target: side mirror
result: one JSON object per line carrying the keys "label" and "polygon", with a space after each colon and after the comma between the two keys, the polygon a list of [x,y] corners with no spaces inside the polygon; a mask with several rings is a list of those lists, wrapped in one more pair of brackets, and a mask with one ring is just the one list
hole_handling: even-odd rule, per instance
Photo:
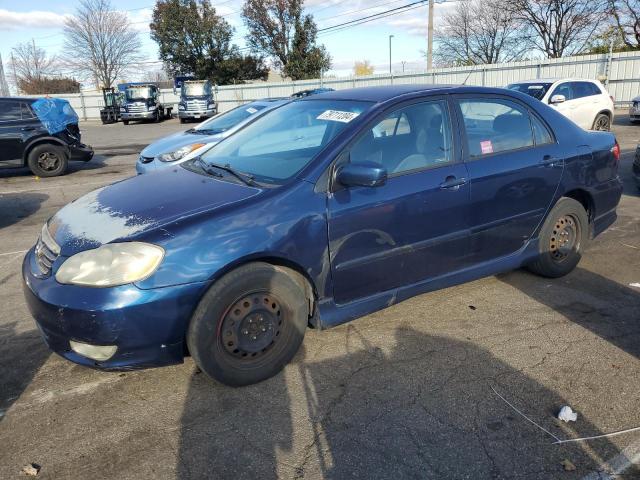
{"label": "side mirror", "polygon": [[560,94],[555,94],[557,95],[553,95],[550,100],[550,104],[557,104],[562,103],[566,101],[566,97],[565,96]]}
{"label": "side mirror", "polygon": [[338,169],[336,176],[336,180],[342,185],[346,187],[353,186],[377,187],[385,184],[387,179],[387,172],[385,168],[376,163],[370,162],[363,162],[359,163],[349,163],[345,164]]}

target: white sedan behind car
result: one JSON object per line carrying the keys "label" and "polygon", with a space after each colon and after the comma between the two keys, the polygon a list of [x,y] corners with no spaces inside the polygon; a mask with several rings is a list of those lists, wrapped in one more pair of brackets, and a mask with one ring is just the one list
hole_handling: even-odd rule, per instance
{"label": "white sedan behind car", "polygon": [[529,95],[551,106],[585,130],[593,130],[610,131],[614,116],[614,101],[600,81],[587,79],[539,79],[514,83],[507,86],[508,89],[519,91]]}

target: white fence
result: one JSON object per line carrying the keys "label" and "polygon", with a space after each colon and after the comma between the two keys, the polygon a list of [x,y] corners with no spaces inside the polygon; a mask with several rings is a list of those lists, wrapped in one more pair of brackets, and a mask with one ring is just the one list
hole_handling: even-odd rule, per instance
{"label": "white fence", "polygon": [[[640,95],[640,52],[615,53],[611,56],[604,54],[569,57],[554,59],[434,69],[428,72],[414,72],[398,74],[384,74],[360,77],[334,78],[292,82],[244,84],[218,87],[217,100],[221,111],[226,111],[248,101],[270,97],[286,97],[297,91],[324,86],[336,89],[395,84],[460,84],[466,81],[466,85],[478,85],[500,87],[516,81],[543,78],[576,77],[598,79],[608,78],[607,89],[615,99],[617,106],[626,106],[634,96]],[[90,119],[99,118],[99,111],[103,104],[102,94],[80,94],[55,95],[69,100],[82,119]],[[163,89],[161,93],[162,103],[173,104],[175,113],[179,97],[170,89]]]}

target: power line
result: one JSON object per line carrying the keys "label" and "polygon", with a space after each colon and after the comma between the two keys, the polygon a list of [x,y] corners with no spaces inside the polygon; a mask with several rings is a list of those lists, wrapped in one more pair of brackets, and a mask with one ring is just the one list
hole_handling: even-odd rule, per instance
{"label": "power line", "polygon": [[414,9],[409,7],[419,8],[424,5],[428,0],[419,0],[414,2],[382,12],[363,17],[327,27],[318,30],[318,33],[324,32],[343,27],[350,26],[353,24],[360,24],[386,17],[391,15],[389,14],[397,14]]}

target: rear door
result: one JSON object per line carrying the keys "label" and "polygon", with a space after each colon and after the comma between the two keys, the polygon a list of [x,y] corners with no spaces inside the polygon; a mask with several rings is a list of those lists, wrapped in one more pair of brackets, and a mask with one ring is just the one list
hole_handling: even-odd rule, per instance
{"label": "rear door", "polygon": [[22,158],[23,148],[23,137],[26,132],[22,129],[26,126],[22,124],[22,102],[15,100],[4,100],[0,102],[0,161],[10,161]]}
{"label": "rear door", "polygon": [[461,268],[466,264],[468,249],[468,213],[469,190],[465,164],[461,161],[460,150],[456,143],[448,100],[440,98],[411,104],[394,109],[369,125],[341,158],[353,163],[372,162],[380,164],[387,170],[389,177],[385,185],[374,187],[337,187],[327,198],[331,264],[335,301],[340,304],[388,290],[414,284]]}
{"label": "rear door", "polygon": [[522,248],[541,222],[552,201],[562,175],[564,159],[551,131],[541,118],[521,103],[505,97],[486,95],[479,97],[471,95],[461,95],[457,97],[458,112],[464,126],[465,159],[469,173],[470,189],[470,201],[471,255],[475,264],[512,254]]}

